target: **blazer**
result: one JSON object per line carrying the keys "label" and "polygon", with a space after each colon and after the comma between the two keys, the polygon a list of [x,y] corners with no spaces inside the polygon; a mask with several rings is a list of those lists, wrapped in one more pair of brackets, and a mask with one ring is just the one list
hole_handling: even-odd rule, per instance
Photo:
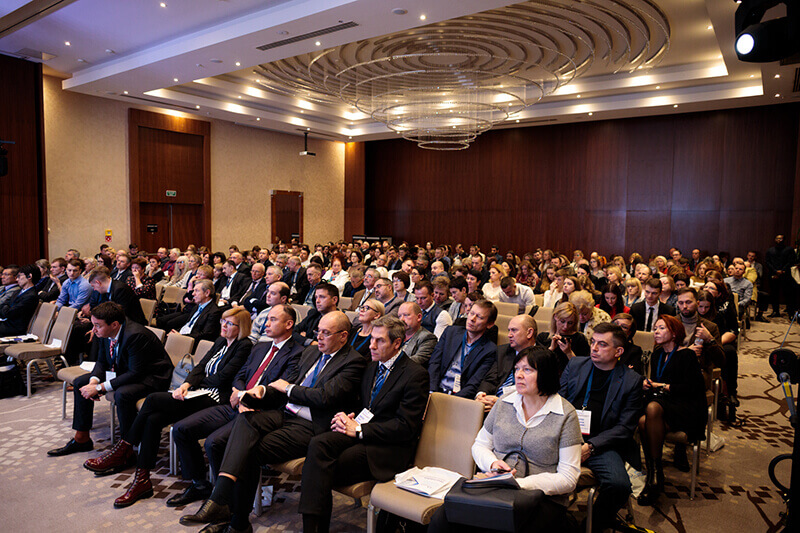
{"label": "blazer", "polygon": [[[230,296],[228,299],[229,302],[239,302],[249,287],[252,279],[248,273],[237,272],[233,277],[230,289]],[[221,286],[220,293],[222,292],[227,283],[227,279],[226,282]]]}
{"label": "blazer", "polygon": [[247,395],[244,401],[245,405],[252,408],[272,409],[283,408],[288,402],[308,407],[311,413],[314,435],[330,431],[331,421],[337,412],[353,412],[360,403],[358,395],[361,381],[367,362],[363,356],[346,344],[329,361],[319,374],[313,387],[305,387],[301,385],[306,375],[322,356],[317,346],[309,346],[301,355],[298,371],[290,396],[268,387],[263,398],[259,400]]}
{"label": "blazer", "polygon": [[[125,385],[132,384],[141,384],[163,391],[167,390],[171,380],[173,369],[173,365],[163,345],[153,333],[144,326],[127,319],[123,324],[119,336],[116,360],[113,364],[117,376],[110,381],[114,391]],[[95,336],[91,348],[96,363],[90,377],[96,377],[102,382],[106,382],[106,372],[111,369],[112,365],[110,358],[110,339]]]}
{"label": "blazer", "polygon": [[294,288],[295,292],[292,296],[292,301],[303,302],[309,290],[310,284],[307,278],[306,268],[300,267],[297,273],[296,278],[294,283],[291,282],[295,274],[290,271],[288,272],[280,279],[289,286],[291,294],[291,289]]}
{"label": "blazer", "polygon": [[427,369],[430,358],[438,342],[436,336],[432,333],[421,327],[416,333],[402,345],[401,351],[405,354],[410,357],[410,359]]}
{"label": "blazer", "polygon": [[238,303],[251,313],[260,311],[267,307],[266,301],[263,299],[268,288],[267,282],[263,278],[258,281],[252,291],[249,290],[252,281],[252,277],[247,286],[247,290]]}
{"label": "blazer", "polygon": [[[635,321],[637,330],[641,331],[645,331],[646,321],[646,304],[644,301],[640,301],[630,306],[630,313]],[[653,325],[659,316],[664,315],[676,316],[676,312],[673,306],[659,302],[658,307],[658,317],[653,318]]]}
{"label": "blazer", "polygon": [[206,373],[206,366],[213,356],[227,344],[227,339],[219,337],[201,361],[197,362],[185,381],[192,388],[216,388],[219,392],[219,404],[227,405],[230,399],[232,383],[235,377],[248,358],[252,345],[251,341],[247,338],[234,340],[228,348],[217,368],[217,372],[209,377]]}
{"label": "blazer", "polygon": [[486,376],[479,386],[478,391],[483,392],[488,395],[496,395],[499,387],[505,380],[514,367],[514,360],[516,357],[516,350],[511,348],[509,344],[498,346],[496,358]]}
{"label": "blazer", "polygon": [[135,293],[125,281],[112,280],[110,288],[108,293],[104,294],[94,291],[90,297],[89,304],[92,309],[101,303],[111,301],[119,304],[123,307],[126,317],[140,324],[145,325],[146,321],[138,296]]}
{"label": "blazer", "polygon": [[[195,322],[189,335],[195,339],[195,343],[200,340],[209,340],[213,342],[219,336],[221,327],[220,322],[223,311],[212,299],[205,307]],[[186,306],[183,313],[185,320],[181,321],[181,326],[189,322],[197,308],[198,304],[193,303]]]}
{"label": "blazer", "polygon": [[42,279],[36,287],[39,299],[43,302],[52,302],[56,300],[60,294],[60,290],[57,283],[48,277]]}
{"label": "blazer", "polygon": [[[265,386],[279,378],[293,383],[297,377],[299,359],[304,348],[302,336],[299,341],[293,334],[275,355],[266,370],[264,374],[257,384]],[[264,358],[272,348],[273,343],[271,342],[258,343],[253,347],[246,362],[239,370],[233,381],[232,386],[239,390],[246,390],[247,384],[258,369]]]}
{"label": "blazer", "polygon": [[[618,364],[611,373],[610,381],[600,419],[600,431],[585,442],[592,442],[596,452],[612,449],[618,451],[623,458],[632,463],[632,455],[638,454],[638,448],[633,439],[633,435],[643,408],[642,399],[643,377],[625,366]],[[585,386],[594,365],[591,358],[575,357],[569,361],[561,377],[559,394],[577,409],[582,409],[583,398],[577,398],[578,394]]]}
{"label": "blazer", "polygon": [[[26,333],[30,321],[37,308],[39,301],[37,291],[33,287],[27,290],[16,292],[12,298],[0,305],[0,318],[7,319],[3,322],[0,322],[0,330],[4,330],[4,334],[9,335],[16,335]],[[43,338],[40,342],[44,342]]]}
{"label": "blazer", "polygon": [[[461,374],[461,390],[454,395],[466,398],[473,399],[478,391],[478,387],[485,377],[495,360],[497,347],[495,343],[489,340],[485,332],[466,357]],[[433,352],[429,363],[430,391],[435,392],[440,390],[440,382],[447,372],[456,356],[461,357],[461,344],[467,328],[452,326],[445,329]]]}
{"label": "blazer", "polygon": [[366,366],[361,383],[361,407],[370,409],[373,417],[369,422],[362,425],[362,438],[366,451],[367,463],[373,476],[379,481],[387,481],[393,478],[396,473],[406,470],[413,459],[428,398],[428,376],[426,370],[404,355],[400,355],[386,377],[383,385],[370,406],[370,402],[379,364],[377,361],[372,361]]}

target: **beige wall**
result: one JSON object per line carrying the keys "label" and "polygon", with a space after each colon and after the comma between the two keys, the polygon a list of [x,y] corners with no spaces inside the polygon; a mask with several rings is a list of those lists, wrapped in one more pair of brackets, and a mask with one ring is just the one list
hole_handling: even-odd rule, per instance
{"label": "beige wall", "polygon": [[[226,250],[232,242],[246,249],[256,244],[267,246],[271,232],[270,189],[300,191],[304,193],[304,240],[309,243],[341,239],[344,227],[344,143],[312,140],[310,147],[317,157],[301,157],[297,154],[302,148],[302,137],[239,126],[225,121],[211,120],[211,163],[212,249]],[[113,230],[113,248],[127,247],[130,240],[130,217],[128,195],[128,160],[127,103],[61,90],[61,80],[45,76],[44,87],[46,176],[49,247],[51,258],[61,255],[69,248],[75,247],[84,254],[95,253],[103,242],[105,229]]]}

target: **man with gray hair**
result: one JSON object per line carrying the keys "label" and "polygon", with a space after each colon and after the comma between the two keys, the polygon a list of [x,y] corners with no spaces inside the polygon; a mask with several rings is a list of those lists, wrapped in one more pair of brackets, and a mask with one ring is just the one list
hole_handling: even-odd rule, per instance
{"label": "man with gray hair", "polygon": [[287,263],[287,271],[283,276],[281,280],[289,286],[291,298],[302,301],[305,297],[309,288],[309,283],[306,274],[306,269],[301,266],[302,260],[297,256],[289,256]]}
{"label": "man with gray hair", "polygon": [[426,368],[437,343],[437,339],[435,335],[421,326],[422,320],[422,310],[418,304],[414,302],[403,302],[398,309],[398,318],[405,324],[405,334],[402,347],[402,351],[411,359]]}
{"label": "man with gray hair", "polygon": [[289,287],[284,282],[278,281],[270,285],[267,290],[265,297],[265,302],[266,307],[259,313],[253,322],[251,330],[251,335],[248,337],[254,345],[259,342],[267,342],[271,340],[269,337],[263,337],[266,331],[269,312],[276,305],[287,304],[289,296]]}

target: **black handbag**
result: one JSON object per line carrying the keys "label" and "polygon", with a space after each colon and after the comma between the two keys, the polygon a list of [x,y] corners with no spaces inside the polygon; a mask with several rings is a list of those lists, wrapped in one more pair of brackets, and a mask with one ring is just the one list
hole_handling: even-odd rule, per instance
{"label": "black handbag", "polygon": [[[526,490],[517,488],[499,488],[488,485],[470,485],[463,477],[453,486],[444,499],[444,511],[449,522],[498,531],[518,532],[535,512],[544,494],[541,490]],[[517,455],[525,465],[524,476],[528,476],[528,459],[522,451],[512,451],[503,458],[504,462],[513,455]]]}

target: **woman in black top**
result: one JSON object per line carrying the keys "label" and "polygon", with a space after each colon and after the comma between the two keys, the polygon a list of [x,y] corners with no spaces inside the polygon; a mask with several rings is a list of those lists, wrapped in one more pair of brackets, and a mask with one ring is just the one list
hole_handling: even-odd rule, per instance
{"label": "woman in black top", "polygon": [[693,351],[680,347],[685,337],[685,331],[680,319],[663,314],[655,323],[653,330],[656,347],[650,361],[650,378],[644,381],[644,392],[645,414],[639,419],[639,428],[645,455],[647,470],[646,486],[638,500],[639,505],[653,505],[663,489],[664,479],[662,463],[662,451],[665,434],[672,431],[685,431],[691,441],[702,437],[707,419],[707,403],[705,393],[705,383],[697,357]]}
{"label": "woman in black top", "polygon": [[376,299],[369,299],[358,308],[358,316],[359,326],[351,330],[349,344],[357,351],[366,358],[371,360],[370,346],[372,326],[374,320],[384,315],[385,311],[384,305]]}
{"label": "woman in black top", "polygon": [[698,312],[700,316],[712,321],[718,326],[721,342],[721,346],[725,355],[725,363],[722,369],[722,376],[727,396],[737,407],[739,403],[737,397],[738,355],[736,345],[736,340],[739,332],[738,317],[734,301],[727,291],[724,281],[708,281],[703,290],[698,292]]}
{"label": "woman in black top", "polygon": [[550,331],[541,333],[537,337],[538,343],[554,352],[557,357],[559,369],[559,374],[563,371],[571,358],[578,356],[584,357],[589,356],[590,350],[586,337],[578,331],[578,311],[572,303],[566,302],[557,305],[553,312]]}

